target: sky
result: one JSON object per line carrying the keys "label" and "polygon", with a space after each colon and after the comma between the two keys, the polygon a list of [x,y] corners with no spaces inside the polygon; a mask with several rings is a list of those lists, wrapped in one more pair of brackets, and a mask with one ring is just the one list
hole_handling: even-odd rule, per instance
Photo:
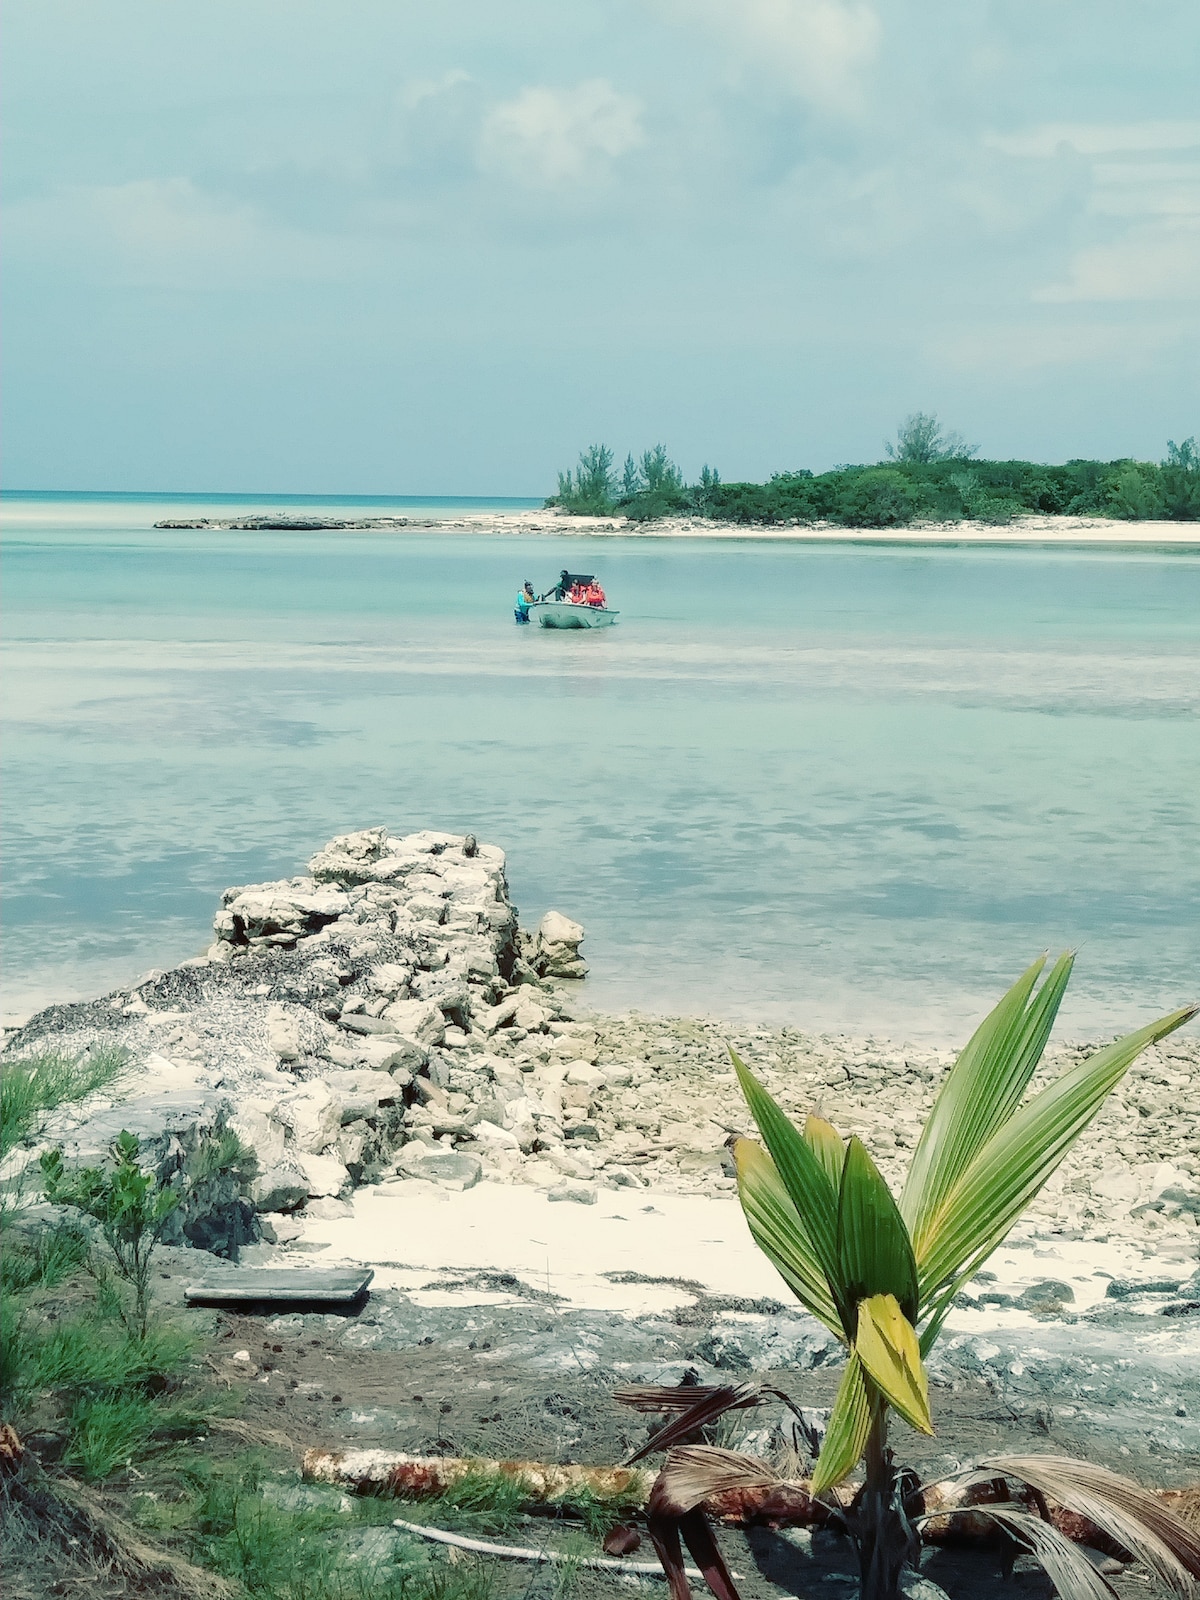
{"label": "sky", "polygon": [[1200,11],[1193,0],[514,0],[104,0],[8,0],[4,30],[4,479],[10,488],[393,494],[541,495],[587,443],[607,441],[620,457],[662,441],[691,478],[708,462],[728,480],[878,458],[901,416],[928,409],[992,457],[1163,456],[1167,439],[1200,433]]}

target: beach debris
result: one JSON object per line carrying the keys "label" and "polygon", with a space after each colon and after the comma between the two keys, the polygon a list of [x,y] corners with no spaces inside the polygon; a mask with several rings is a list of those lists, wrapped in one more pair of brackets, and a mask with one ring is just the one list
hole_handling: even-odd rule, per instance
{"label": "beach debris", "polygon": [[341,1452],[312,1448],[303,1456],[303,1476],[307,1481],[329,1483],[361,1493],[387,1494],[414,1499],[439,1495],[465,1479],[496,1478],[521,1485],[530,1505],[544,1505],[582,1492],[598,1500],[636,1506],[646,1503],[655,1479],[654,1472],[627,1466],[595,1466],[475,1457],[425,1456],[379,1449],[364,1449]]}
{"label": "beach debris", "polygon": [[[528,1507],[542,1507],[581,1493],[643,1511],[660,1523],[697,1513],[730,1526],[837,1527],[862,1489],[855,1481],[817,1498],[807,1477],[789,1479],[767,1461],[698,1444],[672,1449],[660,1474],[626,1466],[596,1466],[476,1457],[424,1456],[373,1448],[341,1452],[312,1448],[303,1455],[304,1480],[334,1485],[357,1493],[391,1495],[403,1499],[435,1498],[465,1480],[496,1477],[522,1486]],[[1166,1556],[1151,1539],[1146,1547],[1168,1572],[1175,1563],[1200,1576],[1200,1535],[1188,1522],[1200,1522],[1200,1488],[1148,1491],[1090,1463],[1049,1456],[985,1458],[952,1479],[922,1486],[914,1482],[908,1506],[926,1544],[969,1544],[996,1538],[990,1507],[1003,1504],[1042,1516],[1065,1538],[1127,1561],[1142,1554],[1139,1544],[1150,1533],[1166,1547]]]}
{"label": "beach debris", "polygon": [[370,1268],[277,1268],[232,1266],[223,1269],[210,1268],[203,1277],[187,1285],[185,1292],[190,1303],[239,1304],[263,1302],[313,1303],[335,1305],[352,1304],[365,1294],[375,1274]]}
{"label": "beach debris", "polygon": [[[638,1562],[609,1557],[582,1557],[569,1552],[495,1544],[421,1524],[395,1519],[392,1526],[412,1535],[476,1554],[498,1558],[545,1564],[568,1564],[574,1569],[595,1570],[663,1579],[667,1576],[660,1562]],[[684,1568],[685,1575],[696,1581],[704,1576],[698,1569]]]}

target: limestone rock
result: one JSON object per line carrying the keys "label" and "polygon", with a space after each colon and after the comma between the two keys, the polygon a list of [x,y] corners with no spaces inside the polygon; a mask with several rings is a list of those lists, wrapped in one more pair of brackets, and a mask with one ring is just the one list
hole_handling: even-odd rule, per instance
{"label": "limestone rock", "polygon": [[439,1007],[430,1001],[413,999],[394,1002],[386,1008],[380,1019],[390,1025],[393,1031],[427,1048],[441,1043],[445,1035],[445,1019]]}
{"label": "limestone rock", "polygon": [[597,1203],[598,1191],[594,1185],[578,1182],[564,1181],[556,1184],[547,1191],[547,1199],[556,1202],[572,1202],[588,1205]]}
{"label": "limestone rock", "polygon": [[213,923],[217,938],[234,944],[243,944],[251,940],[276,937],[293,940],[322,928],[349,910],[349,900],[342,891],[319,887],[310,879],[295,879],[288,883],[254,885],[224,892],[222,907]]}
{"label": "limestone rock", "polygon": [[291,1142],[297,1151],[316,1155],[325,1150],[336,1140],[341,1128],[341,1106],[326,1080],[314,1079],[295,1088],[280,1098],[273,1112],[273,1118],[291,1131]]}
{"label": "limestone rock", "polygon": [[309,1180],[306,1172],[296,1162],[281,1160],[261,1170],[251,1183],[250,1197],[259,1212],[288,1212],[303,1204],[309,1193]]}
{"label": "limestone rock", "polygon": [[339,1196],[351,1186],[350,1174],[345,1165],[335,1156],[298,1152],[294,1158],[304,1177],[308,1195],[312,1197]]}
{"label": "limestone rock", "polygon": [[587,967],[579,955],[579,947],[586,935],[582,926],[572,921],[559,912],[551,910],[542,918],[532,944],[531,963],[533,970],[541,976],[579,978],[586,976]]}
{"label": "limestone rock", "polygon": [[268,1047],[281,1062],[292,1062],[298,1060],[303,1052],[301,1042],[299,1022],[280,1005],[273,1005],[269,1008],[267,1017]]}
{"label": "limestone rock", "polygon": [[411,1176],[438,1183],[445,1187],[460,1191],[470,1188],[479,1182],[482,1175],[482,1165],[478,1158],[463,1153],[415,1143],[406,1144],[397,1161],[397,1169]]}

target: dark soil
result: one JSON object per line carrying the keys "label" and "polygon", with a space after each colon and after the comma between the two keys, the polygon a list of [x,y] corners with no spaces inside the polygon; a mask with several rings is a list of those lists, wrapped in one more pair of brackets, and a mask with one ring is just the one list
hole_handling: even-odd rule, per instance
{"label": "dark soil", "polygon": [[[698,1303],[673,1318],[630,1318],[565,1310],[544,1295],[518,1298],[510,1305],[415,1307],[404,1295],[383,1290],[352,1313],[182,1310],[182,1285],[195,1274],[195,1252],[165,1251],[158,1285],[164,1311],[192,1325],[201,1338],[199,1367],[187,1387],[207,1393],[243,1432],[214,1431],[185,1449],[216,1455],[244,1447],[246,1438],[270,1439],[280,1469],[296,1476],[305,1449],[375,1447],[431,1454],[471,1454],[604,1464],[618,1462],[647,1438],[647,1419],[612,1403],[611,1389],[629,1381],[677,1382],[685,1363],[696,1364],[714,1320],[738,1305]],[[935,1379],[932,1396],[938,1436],[925,1441],[898,1424],[894,1444],[900,1458],[933,1477],[976,1455],[1034,1451],[1087,1456],[1152,1485],[1200,1482],[1200,1453],[1155,1445],[1153,1426],[1122,1432],[1098,1426],[1095,1413],[1071,1404],[1061,1418],[1052,1395],[1007,1393],[994,1375],[965,1370]],[[810,1546],[765,1529],[721,1532],[720,1540],[745,1600],[854,1592],[853,1553],[836,1535],[817,1533]],[[151,1592],[52,1542],[8,1539],[5,1591],[14,1600],[87,1594],[100,1600]],[[957,1600],[1004,1600],[1053,1592],[1024,1557],[1011,1572],[1011,1549],[929,1551],[922,1572]],[[490,1580],[498,1597],[561,1600],[561,1576],[550,1569],[497,1561]],[[821,1363],[810,1370],[774,1372],[770,1379],[803,1406],[829,1406],[839,1377],[836,1365]],[[108,1502],[125,1516],[153,1483],[153,1466],[115,1476],[104,1488]],[[497,1542],[561,1545],[570,1528],[539,1515]],[[621,1593],[625,1585],[608,1575],[578,1573],[570,1590],[584,1600]],[[1134,1566],[1111,1577],[1122,1600],[1147,1593],[1148,1579]],[[60,1314],[68,1312],[79,1289],[53,1291]],[[421,1506],[396,1503],[394,1514],[422,1521]],[[646,1540],[636,1559],[653,1559]],[[742,1414],[766,1423],[772,1412]]]}

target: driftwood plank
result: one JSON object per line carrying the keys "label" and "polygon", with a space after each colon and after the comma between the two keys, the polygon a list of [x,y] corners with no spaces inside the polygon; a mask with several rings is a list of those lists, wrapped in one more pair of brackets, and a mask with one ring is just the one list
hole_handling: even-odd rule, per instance
{"label": "driftwood plank", "polygon": [[353,1302],[365,1292],[374,1275],[371,1268],[272,1268],[232,1267],[211,1269],[201,1278],[187,1285],[185,1293],[188,1300],[218,1303],[265,1302],[316,1302],[334,1304]]}

